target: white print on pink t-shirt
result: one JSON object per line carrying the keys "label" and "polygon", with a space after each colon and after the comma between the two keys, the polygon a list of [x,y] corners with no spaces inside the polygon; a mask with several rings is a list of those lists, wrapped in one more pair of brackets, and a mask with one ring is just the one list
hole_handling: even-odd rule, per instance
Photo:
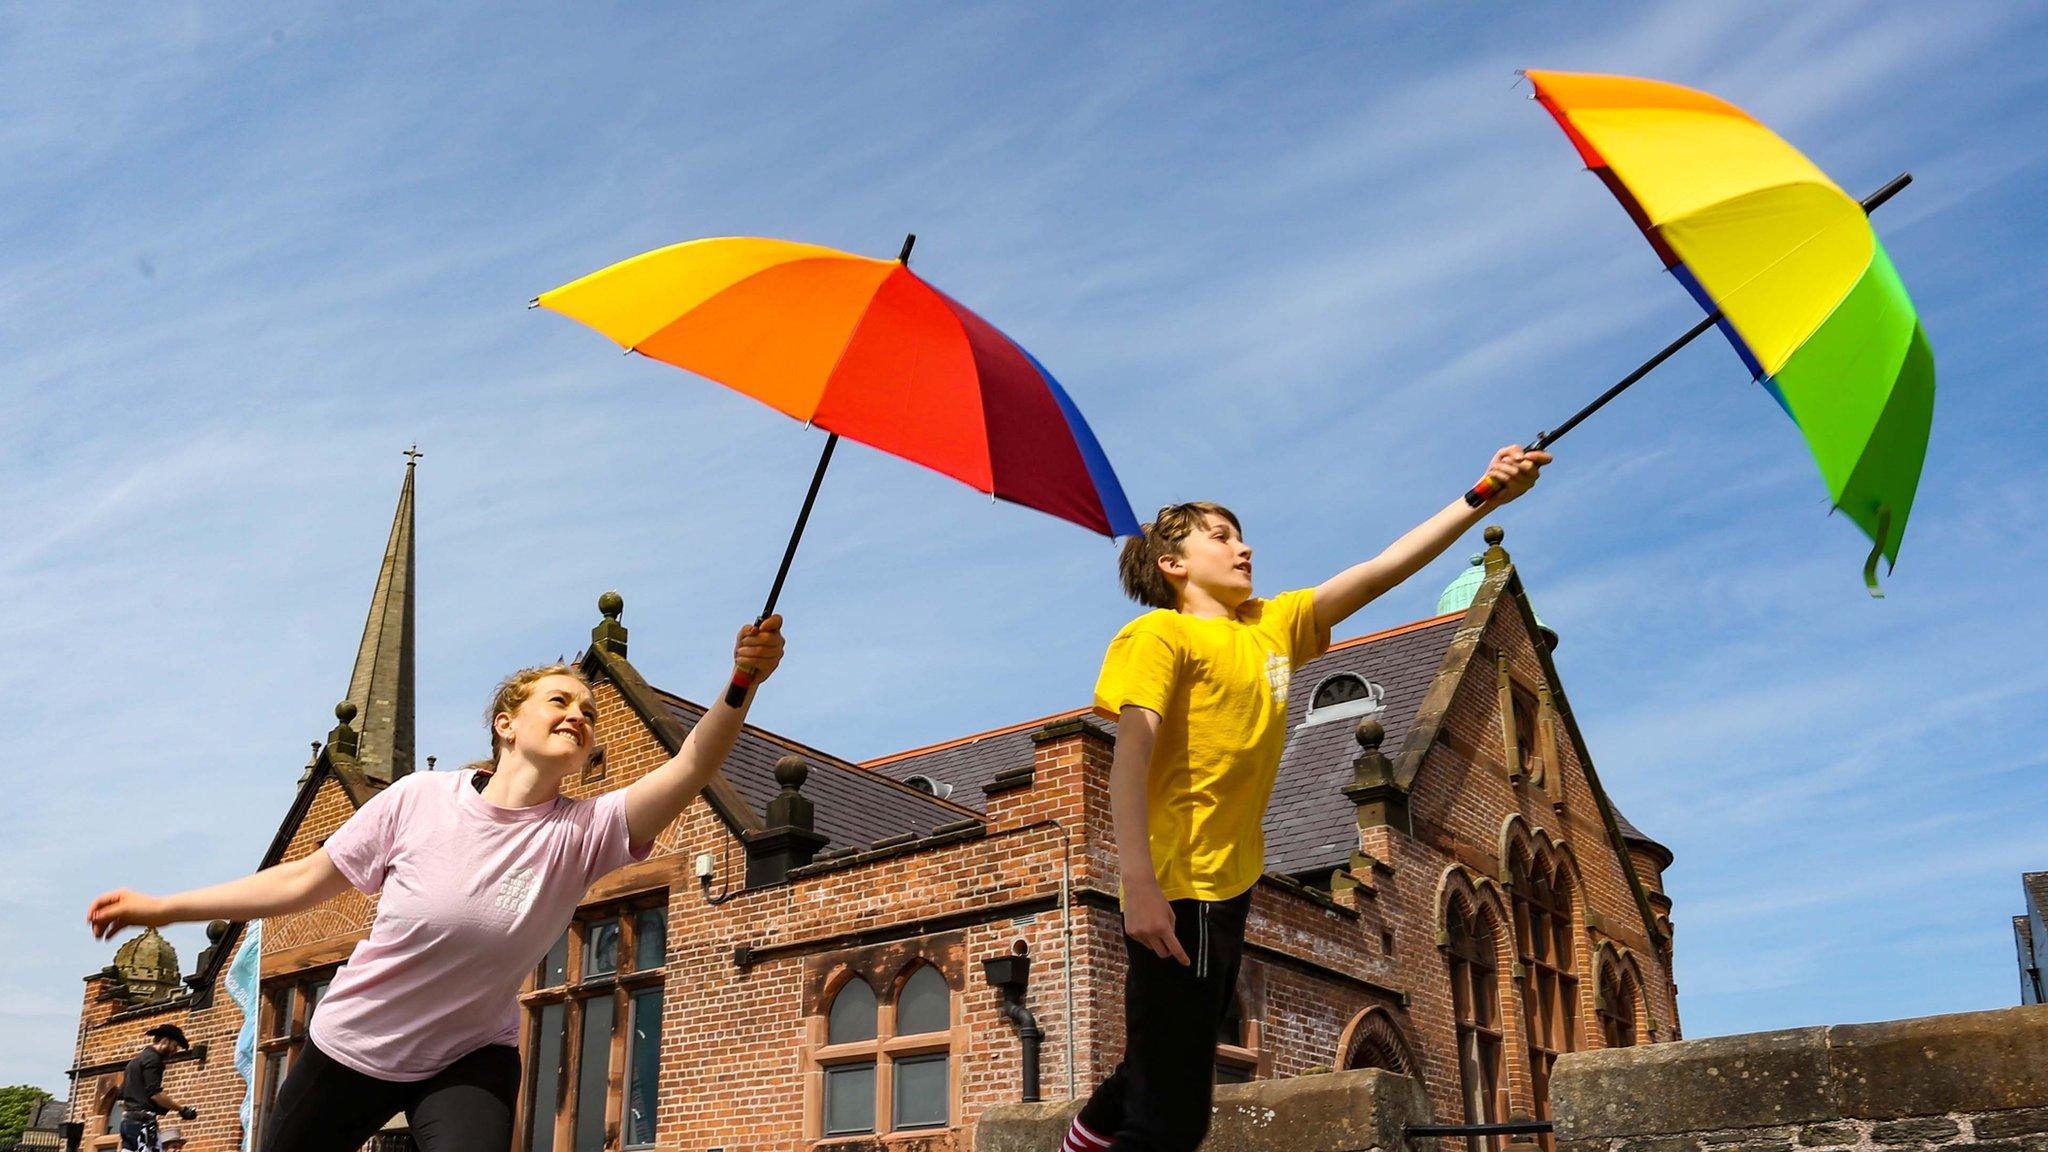
{"label": "white print on pink t-shirt", "polygon": [[535,893],[534,868],[523,867],[506,874],[498,887],[497,904],[498,908],[516,913],[523,913],[531,904]]}

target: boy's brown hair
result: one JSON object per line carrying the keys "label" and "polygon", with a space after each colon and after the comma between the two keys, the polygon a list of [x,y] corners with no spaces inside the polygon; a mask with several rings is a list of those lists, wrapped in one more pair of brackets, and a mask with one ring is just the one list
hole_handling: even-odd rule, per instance
{"label": "boy's brown hair", "polygon": [[1181,555],[1181,543],[1192,533],[1205,527],[1210,517],[1225,519],[1241,534],[1243,529],[1236,516],[1226,508],[1213,502],[1196,501],[1162,507],[1153,521],[1142,525],[1142,534],[1127,539],[1122,549],[1119,565],[1121,583],[1126,594],[1140,603],[1155,608],[1176,609],[1179,603],[1178,592],[1159,567],[1160,558]]}

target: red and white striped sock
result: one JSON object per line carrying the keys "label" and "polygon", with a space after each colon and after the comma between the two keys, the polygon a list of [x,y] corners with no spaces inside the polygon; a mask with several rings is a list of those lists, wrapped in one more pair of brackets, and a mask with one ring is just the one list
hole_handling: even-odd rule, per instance
{"label": "red and white striped sock", "polygon": [[1061,1147],[1061,1152],[1104,1152],[1109,1146],[1110,1142],[1108,1138],[1097,1134],[1085,1126],[1077,1116],[1073,1122]]}

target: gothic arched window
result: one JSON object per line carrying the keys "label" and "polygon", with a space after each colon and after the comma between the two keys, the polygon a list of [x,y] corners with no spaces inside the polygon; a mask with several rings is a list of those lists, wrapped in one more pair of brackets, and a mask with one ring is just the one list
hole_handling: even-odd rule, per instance
{"label": "gothic arched window", "polygon": [[1574,939],[1566,876],[1562,864],[1547,853],[1535,862],[1518,850],[1511,858],[1512,895],[1519,960],[1527,974],[1522,987],[1536,1118],[1549,1119],[1549,1084],[1558,1057],[1575,1049],[1577,980],[1574,968]]}
{"label": "gothic arched window", "polygon": [[[1498,1099],[1503,1077],[1503,1045],[1494,923],[1460,899],[1447,904],[1444,950],[1448,963],[1457,1039],[1459,1076],[1465,1121],[1471,1125],[1499,1121]],[[1469,1145],[1475,1150],[1494,1147],[1493,1138],[1483,1138]]]}

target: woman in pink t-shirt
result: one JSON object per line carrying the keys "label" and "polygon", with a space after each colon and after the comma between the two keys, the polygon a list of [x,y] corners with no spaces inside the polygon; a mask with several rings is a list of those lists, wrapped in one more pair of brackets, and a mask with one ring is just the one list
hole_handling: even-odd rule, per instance
{"label": "woman in pink t-shirt", "polygon": [[[615,868],[645,857],[653,843],[722,765],[741,728],[751,695],[736,709],[719,695],[671,760],[625,788],[583,800],[561,796],[560,783],[597,756],[595,699],[580,673],[560,664],[518,672],[501,684],[490,711],[492,760],[456,773],[412,773],[377,794],[311,855],[221,885],[159,898],[119,889],[93,900],[87,918],[97,938],[106,938],[123,928],[215,919],[248,920],[308,910],[351,886],[380,898],[371,931],[336,974],[309,1025],[307,1041],[262,1120],[262,1147],[269,1152],[342,1152],[359,1147],[396,1113],[405,1112],[414,1139],[425,1152],[502,1152],[509,1148],[520,1079],[517,994],[523,982],[566,928],[590,883]],[[756,668],[755,685],[772,673],[784,653],[779,615],[742,630],[733,652],[736,665]]]}

